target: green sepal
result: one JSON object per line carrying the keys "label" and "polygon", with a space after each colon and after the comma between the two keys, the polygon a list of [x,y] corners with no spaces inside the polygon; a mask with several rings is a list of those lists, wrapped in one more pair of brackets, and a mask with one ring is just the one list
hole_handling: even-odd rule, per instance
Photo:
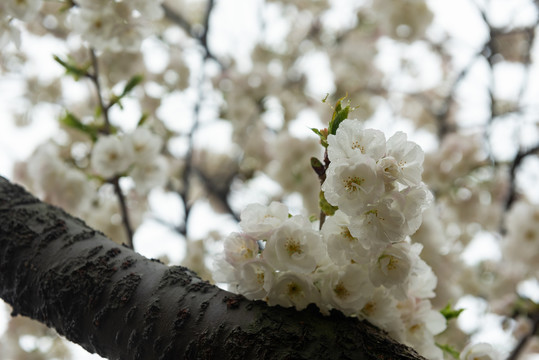
{"label": "green sepal", "polygon": [[448,321],[454,318],[458,318],[458,316],[466,309],[452,309],[451,304],[448,303],[441,311],[440,309],[440,313],[445,317],[446,321]]}
{"label": "green sepal", "polygon": [[334,109],[333,115],[328,127],[329,134],[335,135],[338,128],[341,122],[348,118],[348,115],[351,109],[349,100],[348,103],[343,109],[342,102],[348,96],[344,96],[338,100]]}
{"label": "green sepal", "polygon": [[453,358],[458,360],[460,356],[460,354],[456,349],[451,346],[446,344],[442,344],[436,343],[436,346],[440,348],[443,351],[453,357]]}
{"label": "green sepal", "polygon": [[338,209],[338,207],[331,205],[326,199],[323,191],[320,191],[319,196],[319,204],[321,211],[323,211],[326,215],[331,216],[335,214],[335,213]]}
{"label": "green sepal", "polygon": [[75,129],[80,131],[90,136],[93,142],[97,141],[98,132],[96,128],[89,125],[83,123],[73,114],[67,111],[65,115],[59,120],[61,124],[67,127]]}
{"label": "green sepal", "polygon": [[315,128],[311,128],[312,131],[320,137],[320,141],[322,146],[324,146],[324,148],[327,148],[328,146],[327,138],[328,134],[328,130],[326,129],[319,130]]}
{"label": "green sepal", "polygon": [[54,60],[62,66],[66,70],[66,74],[72,76],[75,80],[79,80],[81,77],[85,77],[88,76],[88,69],[90,65],[80,66],[76,64],[70,59],[68,61],[62,60],[59,56],[55,55],[53,55]]}

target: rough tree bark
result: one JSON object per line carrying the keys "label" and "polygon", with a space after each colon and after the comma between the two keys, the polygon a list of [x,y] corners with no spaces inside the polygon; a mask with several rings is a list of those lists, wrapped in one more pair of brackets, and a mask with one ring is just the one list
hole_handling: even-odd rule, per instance
{"label": "rough tree bark", "polygon": [[263,302],[251,301],[204,282],[188,269],[176,266],[168,267],[154,260],[147,259],[129,249],[116,244],[59,208],[43,203],[18,186],[0,176],[0,297],[13,306],[13,315],[19,314],[33,318],[54,328],[68,339],[79,344],[89,351],[110,359],[387,359],[423,359],[413,350],[394,341],[383,332],[366,322],[344,317],[336,312],[323,317],[313,306],[301,312],[279,307],[269,307]]}

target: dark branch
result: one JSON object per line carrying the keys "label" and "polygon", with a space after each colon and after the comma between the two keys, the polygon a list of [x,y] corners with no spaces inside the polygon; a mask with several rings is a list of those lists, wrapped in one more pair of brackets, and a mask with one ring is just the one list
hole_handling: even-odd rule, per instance
{"label": "dark branch", "polygon": [[0,177],[0,297],[13,306],[13,315],[19,314],[31,317],[52,327],[70,340],[79,344],[89,351],[110,359],[358,359],[414,360],[423,359],[411,349],[395,342],[383,332],[368,323],[345,317],[336,312],[323,317],[313,305],[301,312],[290,308],[268,307],[265,303],[250,301],[241,296],[224,291],[203,281],[188,269],[181,267],[168,267],[154,260],[149,260],[127,248],[121,247],[58,208],[41,202],[21,188]]}

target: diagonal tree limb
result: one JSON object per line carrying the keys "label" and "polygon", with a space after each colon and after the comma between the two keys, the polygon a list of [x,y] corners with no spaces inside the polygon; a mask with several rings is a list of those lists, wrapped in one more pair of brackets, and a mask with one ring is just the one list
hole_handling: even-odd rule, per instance
{"label": "diagonal tree limb", "polygon": [[147,259],[125,247],[119,246],[62,210],[39,201],[22,188],[0,177],[0,297],[13,306],[13,313],[31,317],[52,327],[70,340],[79,344],[89,351],[110,359],[356,359],[423,359],[411,349],[396,342],[371,324],[334,313],[327,317],[323,316],[312,306],[301,312],[279,307],[268,307],[264,302],[252,301],[220,289],[203,281],[188,269],[181,267],[168,267],[154,260]]}

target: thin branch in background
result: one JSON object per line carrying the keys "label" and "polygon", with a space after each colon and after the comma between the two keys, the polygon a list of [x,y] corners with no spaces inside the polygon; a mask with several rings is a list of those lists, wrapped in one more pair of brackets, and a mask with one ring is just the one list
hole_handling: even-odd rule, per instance
{"label": "thin branch in background", "polygon": [[507,360],[517,360],[521,352],[524,348],[527,343],[533,336],[538,335],[539,331],[539,313],[534,313],[529,316],[531,321],[532,321],[532,325],[530,330],[519,342],[513,350]]}
{"label": "thin branch in background", "polygon": [[525,158],[531,155],[535,155],[535,154],[539,153],[539,144],[525,151],[519,151],[512,162],[510,170],[509,189],[508,197],[507,197],[504,208],[505,211],[509,210],[511,206],[517,197],[516,184],[516,172]]}
{"label": "thin branch in background", "polygon": [[228,196],[230,192],[231,186],[233,180],[239,173],[235,172],[224,180],[224,184],[216,185],[210,176],[207,176],[204,172],[197,168],[193,168],[193,170],[197,176],[204,184],[205,189],[219,201],[226,211],[229,214],[233,217],[236,222],[240,222],[240,217],[231,207],[228,200]]}
{"label": "thin branch in background", "polygon": [[164,11],[164,16],[169,20],[177,25],[184,30],[187,34],[200,42],[205,52],[205,59],[212,59],[223,69],[225,68],[224,64],[210,51],[207,40],[209,29],[209,21],[215,4],[214,0],[209,0],[208,3],[205,14],[202,27],[202,31],[199,35],[195,29],[195,27],[184,17],[169,6],[165,4],[161,4]]}
{"label": "thin branch in background", "polygon": [[179,194],[182,199],[184,207],[184,224],[179,227],[179,232],[187,239],[188,227],[188,222],[191,210],[191,206],[189,198],[191,177],[193,173],[194,136],[198,128],[200,121],[200,116],[201,104],[204,98],[205,71],[205,65],[208,59],[213,58],[207,44],[207,35],[209,31],[209,22],[214,5],[214,0],[209,0],[204,19],[203,31],[200,37],[198,38],[204,48],[205,52],[202,60],[201,75],[197,85],[198,91],[198,97],[193,110],[193,124],[187,136],[188,145],[185,157],[185,165],[182,176],[183,188]]}
{"label": "thin branch in background", "polygon": [[[101,85],[99,79],[99,73],[98,60],[94,49],[90,49],[90,55],[93,69],[93,73],[87,73],[87,77],[92,81],[96,89],[97,97],[98,101],[104,121],[103,133],[110,134],[111,130],[111,127],[109,115],[111,104],[105,104],[102,94]],[[134,232],[131,224],[126,200],[120,185],[118,176],[108,180],[108,182],[112,184],[119,203],[121,214],[123,227],[124,227],[127,237],[127,246],[133,250],[133,238]]]}

